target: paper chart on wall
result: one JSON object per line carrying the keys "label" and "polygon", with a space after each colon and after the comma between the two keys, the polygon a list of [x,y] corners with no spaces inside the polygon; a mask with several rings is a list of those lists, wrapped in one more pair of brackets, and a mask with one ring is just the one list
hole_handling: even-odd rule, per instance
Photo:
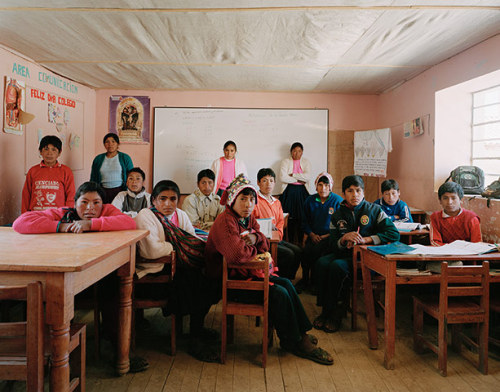
{"label": "paper chart on wall", "polygon": [[384,128],[384,129],[356,132],[354,134],[354,170],[355,174],[363,176],[382,177],[386,177],[388,152],[392,151],[391,133],[389,128]]}

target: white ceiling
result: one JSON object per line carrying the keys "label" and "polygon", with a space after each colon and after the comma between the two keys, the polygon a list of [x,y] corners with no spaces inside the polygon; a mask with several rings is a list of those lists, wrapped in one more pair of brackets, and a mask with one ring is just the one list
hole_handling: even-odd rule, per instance
{"label": "white ceiling", "polygon": [[433,1],[348,0],[344,1],[288,0],[253,1],[247,0],[176,0],[172,1],[150,0],[81,0],[0,0],[0,43],[28,57],[56,73],[94,88],[271,91],[322,92],[333,93],[378,94],[391,89],[431,67],[484,40],[500,33],[500,0]]}

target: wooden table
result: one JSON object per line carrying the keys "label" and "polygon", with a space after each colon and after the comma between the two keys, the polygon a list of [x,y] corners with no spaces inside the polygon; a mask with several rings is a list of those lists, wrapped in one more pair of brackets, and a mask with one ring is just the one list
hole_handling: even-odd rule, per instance
{"label": "wooden table", "polygon": [[406,240],[407,238],[407,244],[410,245],[413,243],[413,237],[418,236],[428,236],[430,232],[428,229],[418,229],[420,230],[404,231],[399,231],[400,236],[402,241],[404,237]]}
{"label": "wooden table", "polygon": [[[463,255],[457,256],[434,256],[402,255],[404,254],[382,256],[372,251],[368,250],[366,246],[360,246],[361,266],[362,270],[369,343],[370,348],[374,349],[378,349],[378,342],[371,276],[370,269],[385,277],[385,306],[384,319],[385,347],[384,364],[387,369],[394,369],[395,339],[396,301],[396,285],[401,284],[440,284],[440,275],[436,274],[423,276],[408,276],[400,277],[396,275],[396,263],[403,261],[455,261],[460,260],[466,262],[481,262],[485,260],[500,262],[500,252],[479,255],[467,256]],[[500,276],[491,276],[490,282],[500,282]]]}
{"label": "wooden table", "polygon": [[427,215],[426,211],[419,209],[411,207],[410,208],[410,213],[414,222],[425,224],[426,223]]}
{"label": "wooden table", "polygon": [[69,391],[69,338],[70,322],[74,316],[74,296],[110,273],[117,270],[120,279],[118,345],[116,369],[119,375],[129,372],[129,357],[132,303],[132,281],[135,270],[135,243],[149,234],[148,230],[134,230],[114,232],[89,232],[81,234],[65,233],[22,235],[10,228],[0,227],[0,283],[7,285],[26,284],[33,281],[42,281],[44,299],[46,306],[45,320],[50,325],[51,359],[50,390],[55,391]]}

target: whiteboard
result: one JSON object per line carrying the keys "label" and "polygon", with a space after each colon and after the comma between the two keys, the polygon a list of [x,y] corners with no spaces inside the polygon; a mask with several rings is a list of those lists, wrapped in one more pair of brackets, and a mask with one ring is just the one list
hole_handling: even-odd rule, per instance
{"label": "whiteboard", "polygon": [[197,185],[197,175],[200,170],[210,168],[214,160],[223,156],[223,144],[230,139],[237,144],[237,158],[243,160],[247,168],[250,181],[255,185],[257,181],[257,172],[262,168],[271,167],[277,175],[276,193],[280,193],[279,170],[282,159],[290,156],[290,147],[295,142],[301,142],[304,147],[304,157],[310,161],[312,169],[310,187],[310,193],[315,193],[314,180],[319,173],[327,170],[328,124],[328,109],[245,109],[223,108],[188,108],[154,107],[154,135],[153,180],[154,184],[161,180],[170,179],[178,184],[182,193],[192,193]]}

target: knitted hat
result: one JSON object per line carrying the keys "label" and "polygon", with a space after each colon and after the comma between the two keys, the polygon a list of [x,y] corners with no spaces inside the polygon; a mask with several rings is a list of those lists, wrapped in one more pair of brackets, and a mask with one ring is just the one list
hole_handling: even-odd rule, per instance
{"label": "knitted hat", "polygon": [[[252,188],[255,192],[255,189],[246,176],[241,172],[229,185],[224,192],[221,198],[220,205],[226,205],[230,207],[232,206],[240,192],[246,188]],[[254,203],[257,204],[257,197]]]}
{"label": "knitted hat", "polygon": [[317,177],[315,181],[315,187],[317,187],[319,179],[322,177],[326,177],[328,179],[331,190],[333,188],[333,184],[334,182],[332,177],[329,173],[325,172],[321,172]]}

